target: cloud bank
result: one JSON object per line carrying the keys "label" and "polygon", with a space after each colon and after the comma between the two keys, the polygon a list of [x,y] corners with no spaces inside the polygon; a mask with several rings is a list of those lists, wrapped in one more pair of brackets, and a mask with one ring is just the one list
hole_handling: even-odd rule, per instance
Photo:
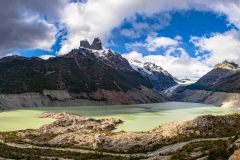
{"label": "cloud bank", "polygon": [[[98,36],[103,39],[106,40],[111,33],[112,29],[120,25],[123,20],[127,18],[133,17],[137,13],[147,15],[151,15],[157,13],[175,11],[188,10],[193,9],[205,11],[212,11],[218,14],[222,14],[227,16],[229,22],[240,28],[240,2],[237,0],[216,0],[214,1],[204,0],[152,0],[150,3],[145,0],[133,0],[129,1],[115,0],[88,0],[87,3],[72,3],[65,6],[62,13],[62,22],[66,24],[69,34],[67,40],[64,42],[60,53],[63,54],[70,50],[72,48],[78,46],[79,39],[93,39],[93,37]],[[123,31],[123,34],[130,36],[134,35],[129,31]]]}
{"label": "cloud bank", "polygon": [[60,0],[56,1],[58,2],[53,1],[43,0],[39,1],[25,0],[17,0],[13,1],[5,0],[0,0],[0,15],[1,19],[0,32],[1,37],[0,40],[0,56],[3,56],[16,51],[16,50],[27,49],[34,49],[38,48],[48,50],[50,50],[52,45],[55,40],[55,36],[57,32],[57,28],[53,23],[59,16],[59,7],[65,4]]}
{"label": "cloud bank", "polygon": [[[64,54],[72,48],[77,47],[79,39],[88,39],[90,40],[97,36],[107,41],[107,39],[113,29],[121,24],[123,20],[135,16],[136,13],[148,16],[158,13],[164,13],[174,11],[188,10],[193,9],[207,11],[212,11],[218,14],[222,14],[227,16],[229,23],[233,24],[240,29],[240,1],[236,0],[217,0],[213,1],[203,0],[152,0],[151,3],[147,3],[146,0],[133,0],[129,1],[115,0],[99,0],[77,1],[59,0],[53,1],[43,0],[39,1],[27,0],[19,0],[13,1],[5,0],[1,0],[0,3],[1,8],[0,12],[1,22],[0,31],[3,36],[1,43],[1,52],[12,49],[31,48],[33,47],[38,48],[49,49],[55,39],[56,29],[54,22],[56,22],[66,26],[68,34],[66,39],[63,43],[60,53]],[[139,24],[135,23],[135,28],[147,27],[147,24]],[[131,31],[122,31],[127,36],[132,36]]]}
{"label": "cloud bank", "polygon": [[201,53],[207,52],[206,53],[204,58],[207,63],[214,65],[221,62],[225,60],[231,61],[239,64],[240,62],[240,33],[236,30],[231,30],[222,34],[218,33],[211,34],[213,35],[209,37],[202,36],[204,37],[192,37],[190,42],[194,43],[195,46],[199,48],[198,52]]}

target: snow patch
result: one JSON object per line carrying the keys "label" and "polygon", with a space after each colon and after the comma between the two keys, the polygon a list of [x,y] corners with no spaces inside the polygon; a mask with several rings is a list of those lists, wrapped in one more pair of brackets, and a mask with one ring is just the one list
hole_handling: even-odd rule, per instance
{"label": "snow patch", "polygon": [[144,68],[144,63],[143,63],[139,61],[133,61],[129,62],[131,66],[135,71],[139,72],[140,71],[144,72],[148,74],[154,74],[152,72]]}

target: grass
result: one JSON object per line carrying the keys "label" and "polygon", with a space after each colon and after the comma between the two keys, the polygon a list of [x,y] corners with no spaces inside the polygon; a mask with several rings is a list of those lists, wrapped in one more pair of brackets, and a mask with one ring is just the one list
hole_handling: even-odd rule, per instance
{"label": "grass", "polygon": [[[231,141],[227,140],[229,141],[217,140],[219,141],[209,141],[197,142],[189,144],[185,146],[180,150],[176,151],[178,152],[173,153],[172,159],[175,160],[194,160],[198,158],[205,157],[207,157],[208,160],[225,160],[229,158],[237,147],[233,146],[230,147]],[[192,154],[195,153],[200,153],[199,155],[193,156]]]}
{"label": "grass", "polygon": [[[105,155],[102,154],[97,152],[93,154],[87,153],[86,154],[74,152],[66,151],[60,151],[48,149],[22,149],[14,147],[11,147],[0,143],[0,157],[6,158],[21,159],[32,159],[36,160],[41,159],[45,159],[49,157],[51,157],[55,159],[62,158],[74,159],[79,160],[84,160],[88,159],[97,160],[101,159],[106,160],[122,160],[123,158],[115,156]],[[131,158],[129,158],[129,159],[133,159]]]}

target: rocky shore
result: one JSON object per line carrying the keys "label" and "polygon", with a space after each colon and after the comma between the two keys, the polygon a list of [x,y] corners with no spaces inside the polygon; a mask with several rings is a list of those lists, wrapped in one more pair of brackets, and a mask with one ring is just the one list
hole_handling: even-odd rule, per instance
{"label": "rocky shore", "polygon": [[17,132],[17,137],[26,143],[30,143],[35,145],[58,146],[69,146],[79,148],[85,148],[93,150],[98,150],[122,153],[134,153],[150,151],[154,150],[161,146],[162,146],[183,140],[190,140],[194,138],[226,137],[235,135],[240,129],[240,115],[238,114],[222,116],[210,116],[212,115],[201,116],[189,121],[179,122],[174,122],[163,125],[146,132],[112,132],[118,124],[125,123],[118,119],[111,118],[107,119],[95,119],[68,113],[45,113],[41,116],[44,118],[51,118],[56,119],[52,124],[45,125],[38,129],[34,130],[26,130]]}
{"label": "rocky shore", "polygon": [[[134,156],[139,159],[142,157],[152,159],[165,158],[170,160],[173,159],[193,159],[197,157],[205,157],[206,160],[210,154],[216,155],[212,150],[216,150],[217,154],[222,153],[226,157],[230,157],[234,150],[239,149],[240,145],[239,132],[240,134],[240,114],[235,114],[220,116],[213,116],[209,115],[201,116],[189,121],[177,121],[162,125],[146,132],[113,132],[117,126],[124,122],[119,119],[110,118],[102,119],[95,119],[70,113],[53,113],[47,112],[42,114],[41,118],[51,118],[56,120],[49,124],[43,126],[38,129],[22,130],[23,131],[0,133],[0,143],[8,145],[11,147],[19,147],[24,148],[33,146],[37,149],[50,149],[77,152],[86,153],[86,151],[92,154],[98,151],[106,155],[129,158],[129,157]],[[225,151],[218,152],[222,149]],[[193,148],[200,148],[197,150]]]}

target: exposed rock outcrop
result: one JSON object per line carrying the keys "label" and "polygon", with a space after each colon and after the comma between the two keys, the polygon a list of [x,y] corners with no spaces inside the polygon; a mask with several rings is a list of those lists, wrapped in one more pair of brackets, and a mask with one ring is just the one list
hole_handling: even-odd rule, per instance
{"label": "exposed rock outcrop", "polygon": [[148,88],[141,86],[140,89],[131,89],[126,92],[119,91],[99,90],[89,93],[70,93],[65,90],[44,90],[43,93],[32,92],[32,93],[8,94],[0,94],[0,110],[5,109],[25,107],[45,107],[52,106],[50,107],[59,106],[68,106],[95,105],[118,104],[126,104],[147,103],[151,103],[155,102],[164,101],[160,94],[158,94],[154,91]]}
{"label": "exposed rock outcrop", "polygon": [[228,160],[239,160],[240,158],[240,149],[238,150],[237,150],[230,156]]}
{"label": "exposed rock outcrop", "polygon": [[86,40],[81,40],[80,43],[80,47],[85,48],[90,48],[90,43]]}
{"label": "exposed rock outcrop", "polygon": [[102,50],[103,48],[102,47],[102,43],[100,39],[98,38],[94,38],[93,42],[90,47],[90,49],[97,50]]}
{"label": "exposed rock outcrop", "polygon": [[239,108],[240,106],[240,93],[235,93],[217,92],[201,90],[184,89],[179,91],[179,90],[174,93],[171,94],[170,99],[174,101],[189,102],[196,103],[200,103],[209,104],[221,107],[232,108]]}
{"label": "exposed rock outcrop", "polygon": [[87,40],[81,40],[80,42],[80,46],[81,48],[85,48],[95,50],[103,50],[102,43],[100,39],[98,38],[94,38],[94,39],[91,45],[90,44]]}
{"label": "exposed rock outcrop", "polygon": [[110,131],[114,129],[119,124],[124,122],[119,119],[110,118],[106,119],[100,119],[98,120],[86,117],[64,112],[62,113],[56,113],[46,112],[40,117],[43,118],[50,118],[55,119],[57,120],[48,125],[45,125],[40,128],[40,131],[42,131],[42,133],[46,133],[46,132],[55,134],[64,133],[69,133],[69,131],[74,132],[80,130],[86,129],[90,129],[100,131]]}
{"label": "exposed rock outcrop", "polygon": [[49,92],[54,92],[54,94],[50,93],[52,94],[43,95],[42,93],[31,92],[33,93],[10,94],[0,94],[0,110],[15,108],[26,107],[45,107],[52,106],[50,107],[59,106],[70,106],[89,105],[101,105],[106,104],[106,101],[99,101],[74,97],[73,97],[68,93],[64,91],[58,90],[60,91],[46,91]]}

